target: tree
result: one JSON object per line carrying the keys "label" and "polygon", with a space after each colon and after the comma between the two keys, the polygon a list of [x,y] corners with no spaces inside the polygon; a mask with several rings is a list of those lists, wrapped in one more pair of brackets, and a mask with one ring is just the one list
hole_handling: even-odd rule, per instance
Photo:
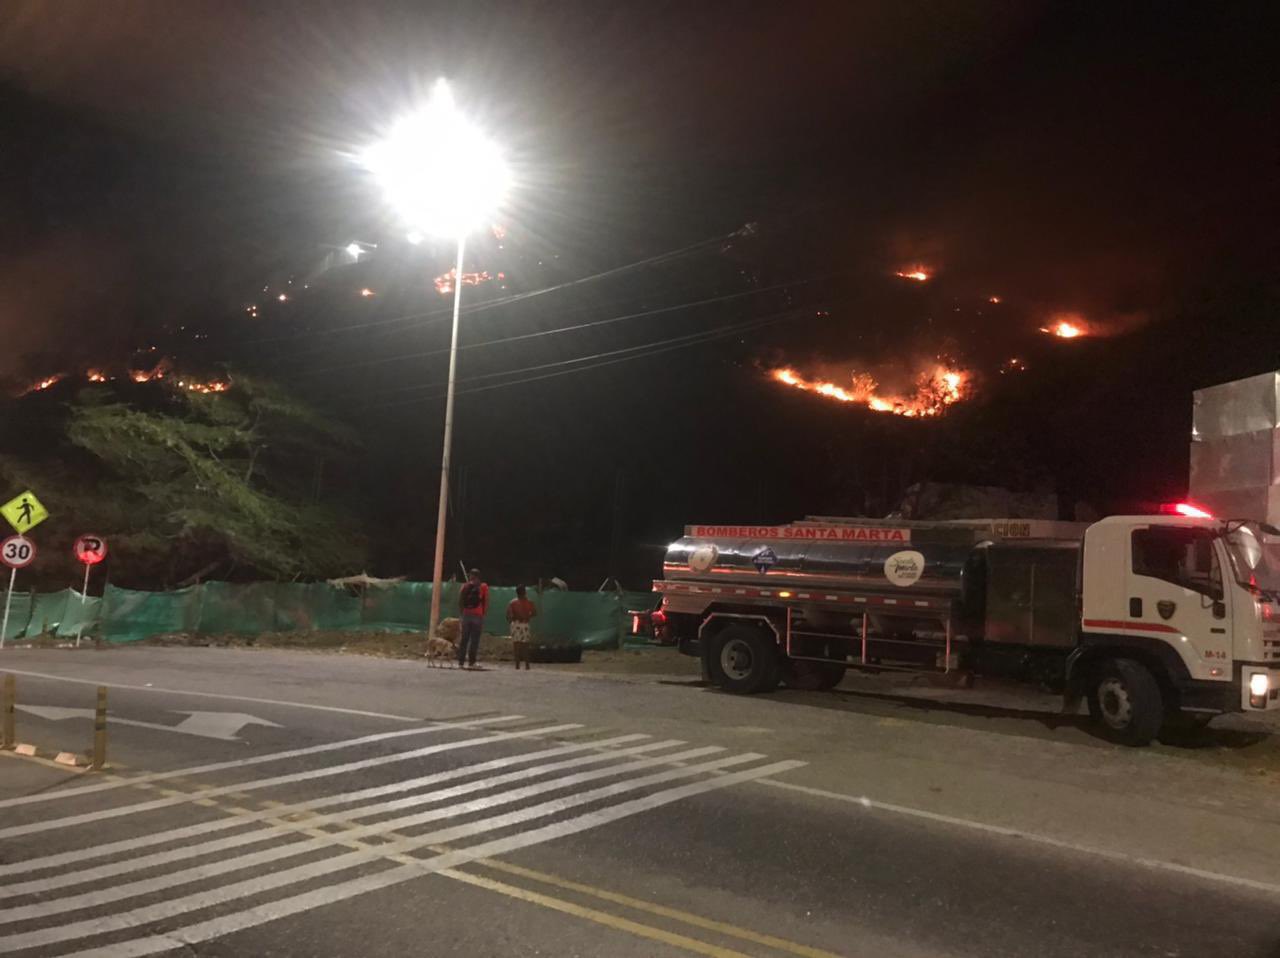
{"label": "tree", "polygon": [[319,480],[326,464],[350,453],[358,445],[354,434],[269,381],[239,377],[227,391],[205,394],[169,384],[81,389],[65,411],[54,455],[34,460],[0,459],[0,472],[40,490],[58,521],[60,537],[93,530],[111,541],[113,579],[167,585],[210,576],[314,577],[348,573],[363,566],[364,545],[351,510],[335,509],[321,502]]}

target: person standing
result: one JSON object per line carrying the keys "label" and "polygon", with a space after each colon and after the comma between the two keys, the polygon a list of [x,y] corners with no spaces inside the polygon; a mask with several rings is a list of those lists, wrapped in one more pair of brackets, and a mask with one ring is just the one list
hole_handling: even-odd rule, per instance
{"label": "person standing", "polygon": [[516,589],[516,597],[508,604],[506,615],[510,628],[515,666],[518,670],[522,662],[527,671],[530,667],[531,621],[537,614],[537,609],[533,602],[527,599],[525,586],[519,585]]}
{"label": "person standing", "polygon": [[459,597],[460,625],[460,639],[458,649],[458,660],[460,668],[465,665],[475,669],[484,619],[487,611],[488,587],[481,579],[480,570],[472,568],[469,573],[468,581],[461,589]]}

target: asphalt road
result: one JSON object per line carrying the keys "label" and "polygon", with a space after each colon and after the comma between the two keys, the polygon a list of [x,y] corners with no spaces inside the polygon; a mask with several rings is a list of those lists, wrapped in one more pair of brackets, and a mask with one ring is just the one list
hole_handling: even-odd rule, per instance
{"label": "asphalt road", "polygon": [[18,680],[18,739],[49,753],[90,747],[95,684],[110,685],[109,771],[77,773],[40,759],[0,755],[0,955],[366,956],[371,955],[580,956],[1216,956],[1280,958],[1280,765],[1269,729],[1239,729],[1182,747],[1122,750],[1031,712],[925,704],[854,692],[738,698],[676,680],[612,679],[550,670],[459,672],[399,661],[285,652],[154,649],[6,652],[0,665]]}

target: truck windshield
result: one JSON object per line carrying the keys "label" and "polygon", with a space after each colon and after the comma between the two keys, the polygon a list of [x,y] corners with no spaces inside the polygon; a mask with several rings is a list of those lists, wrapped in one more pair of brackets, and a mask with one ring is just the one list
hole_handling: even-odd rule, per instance
{"label": "truck windshield", "polygon": [[1235,577],[1240,584],[1268,594],[1274,597],[1280,597],[1280,537],[1267,534],[1254,523],[1245,523],[1223,536],[1231,560]]}

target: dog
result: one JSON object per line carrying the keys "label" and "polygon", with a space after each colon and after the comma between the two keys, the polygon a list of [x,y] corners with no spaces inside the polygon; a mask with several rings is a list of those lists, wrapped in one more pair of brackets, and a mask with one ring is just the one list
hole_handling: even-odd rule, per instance
{"label": "dog", "polygon": [[436,635],[428,639],[427,646],[427,657],[429,667],[437,663],[438,658],[445,658],[451,663],[456,660],[458,643],[460,638],[460,620],[455,617],[441,619],[436,628]]}
{"label": "dog", "polygon": [[460,638],[461,625],[459,617],[449,617],[443,619],[437,624],[436,635],[455,645],[457,644]]}
{"label": "dog", "polygon": [[427,643],[426,655],[429,667],[444,667],[438,664],[438,660],[443,658],[452,664],[456,662],[457,654],[457,645],[442,636],[436,636],[429,639]]}

